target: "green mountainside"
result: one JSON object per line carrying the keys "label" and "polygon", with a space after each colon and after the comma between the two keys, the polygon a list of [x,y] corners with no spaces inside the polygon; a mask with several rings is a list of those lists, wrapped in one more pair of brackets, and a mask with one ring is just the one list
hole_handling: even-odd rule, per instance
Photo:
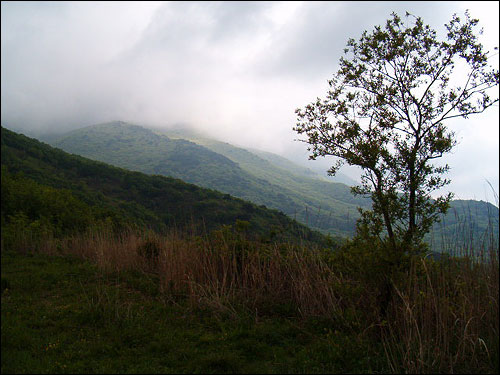
{"label": "green mountainside", "polygon": [[[352,186],[359,184],[357,181],[349,177],[341,172],[337,172],[335,176],[328,176],[327,171],[328,167],[323,167],[317,163],[318,160],[311,162],[308,167],[302,167],[285,157],[269,152],[250,148],[249,151],[255,154],[281,168],[289,171],[295,174],[299,173],[304,176],[336,183],[340,183]],[[303,159],[308,160],[306,154]]]}
{"label": "green mountainside", "polygon": [[485,201],[467,200],[455,200],[450,203],[450,207],[446,215],[442,216],[441,221],[435,224],[429,233],[425,237],[435,251],[443,252],[468,251],[472,249],[483,249],[487,248],[492,244],[499,244],[499,208]]}
{"label": "green mountainside", "polygon": [[152,176],[119,168],[76,155],[72,155],[31,138],[16,133],[2,127],[1,132],[2,193],[2,228],[17,221],[26,226],[37,227],[49,224],[63,234],[86,227],[90,223],[110,222],[115,226],[137,225],[163,231],[169,228],[197,230],[200,234],[226,225],[242,224],[253,237],[264,240],[323,241],[323,236],[289,218],[282,213],[212,190],[199,187],[174,178],[157,175]]}
{"label": "green mountainside", "polygon": [[175,127],[171,129],[156,130],[156,134],[163,134],[172,139],[185,139],[206,147],[215,152],[222,154],[237,163],[244,169],[258,174],[264,172],[262,169],[273,168],[273,173],[267,173],[267,177],[272,176],[275,172],[281,173],[286,172],[293,175],[328,181],[327,179],[311,169],[298,165],[285,158],[273,153],[254,149],[244,149],[225,142],[219,141],[204,135],[192,129],[180,127]]}
{"label": "green mountainside", "polygon": [[[369,200],[353,196],[349,187],[341,183],[335,183],[327,180],[323,177],[307,168],[301,167],[286,159],[277,155],[267,152],[253,150],[251,151],[223,142],[198,136],[190,136],[188,132],[183,138],[181,131],[172,132],[164,132],[172,138],[176,136],[192,141],[226,157],[240,166],[243,170],[256,177],[267,181],[272,184],[291,191],[301,197],[305,202],[313,197],[317,200],[312,209],[323,207],[324,210],[337,210],[346,208],[348,213],[355,212],[353,217],[358,217],[355,207],[360,206],[367,207]],[[353,205],[353,207],[338,207],[343,204]]]}
{"label": "green mountainside", "polygon": [[66,151],[125,168],[151,174],[158,174],[175,177],[197,185],[213,189],[247,200],[279,210],[312,228],[335,235],[352,235],[355,227],[355,220],[358,216],[357,206],[368,206],[368,200],[352,196],[347,185],[328,182],[320,178],[309,178],[304,176],[304,169],[297,168],[297,174],[277,166],[266,160],[246,150],[216,141],[207,141],[203,144],[180,138],[176,135],[169,136],[142,127],[119,122],[115,122],[87,127],[70,132],[50,143]]}
{"label": "green mountainside", "polygon": [[[498,242],[484,258],[467,257],[460,239],[454,247],[457,257],[431,253],[396,263],[367,241],[350,241],[339,246],[276,211],[169,177],[133,172],[65,152],[38,141],[1,128],[1,265],[2,373],[303,373],[378,373],[401,372],[450,373],[498,373]],[[469,242],[468,228],[485,224],[498,227],[498,209],[484,202],[455,201],[447,228],[462,233]],[[393,286],[387,309],[380,306],[387,300],[387,275]],[[460,220],[463,214],[470,219],[470,225]],[[202,236],[192,230],[201,225]],[[311,245],[320,241],[329,248]]]}
{"label": "green mountainside", "polygon": [[[220,153],[239,165],[244,170],[275,185],[286,187],[303,197],[314,196],[326,208],[329,201],[333,209],[339,209],[338,201],[358,206],[367,207],[366,200],[352,195],[349,188],[345,185],[328,181],[314,171],[297,165],[283,157],[267,152],[239,148],[227,143],[208,138],[194,132],[181,129],[168,130],[164,133],[172,138],[187,139],[204,146],[215,152]],[[498,227],[499,209],[491,204],[483,201],[467,200],[456,200],[451,202],[450,209],[440,223],[436,223],[426,238],[437,250],[446,251],[459,245],[478,248],[491,237],[498,242],[499,232]],[[353,223],[358,216],[356,211],[350,218]]]}
{"label": "green mountainside", "polygon": [[[358,216],[357,207],[369,207],[369,199],[353,196],[348,185],[328,181],[309,170],[270,153],[257,153],[206,137],[187,130],[153,130],[121,122],[114,122],[74,130],[50,142],[54,145],[70,152],[125,168],[152,174],[171,176],[201,186],[217,190],[247,200],[276,209],[316,230],[339,236],[350,236],[354,233],[355,223]],[[498,208],[485,201],[452,201],[450,210],[441,223],[437,223],[426,238],[439,251],[458,243],[483,241],[488,235],[498,239]]]}

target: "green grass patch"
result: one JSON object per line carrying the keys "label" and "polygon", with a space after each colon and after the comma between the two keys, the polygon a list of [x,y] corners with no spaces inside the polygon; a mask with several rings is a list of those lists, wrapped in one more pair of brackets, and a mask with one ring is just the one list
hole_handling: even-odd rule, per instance
{"label": "green grass patch", "polygon": [[170,304],[161,298],[155,277],[133,272],[117,274],[104,274],[91,264],[76,258],[33,254],[24,255],[5,251],[2,255],[1,339],[2,373],[313,373],[336,372],[368,372],[384,370],[383,353],[376,354],[378,349],[345,332],[335,332],[334,328],[317,321],[275,317],[262,317],[245,310],[230,315],[205,309],[193,308],[185,300]]}

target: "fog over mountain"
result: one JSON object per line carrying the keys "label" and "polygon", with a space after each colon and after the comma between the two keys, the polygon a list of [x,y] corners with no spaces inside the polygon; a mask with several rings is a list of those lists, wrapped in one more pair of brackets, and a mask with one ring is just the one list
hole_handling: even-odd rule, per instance
{"label": "fog over mountain", "polygon": [[[31,135],[61,132],[107,121],[121,120],[152,127],[188,126],[229,143],[276,153],[306,164],[307,153],[305,144],[294,141],[297,137],[292,129],[296,122],[295,110],[326,94],[327,81],[338,68],[338,61],[349,38],[359,38],[362,32],[383,24],[393,11],[403,16],[406,11],[421,17],[441,34],[454,12],[461,16],[469,8],[471,16],[479,19],[484,32],[480,39],[493,56],[490,63],[498,68],[498,52],[492,48],[498,46],[499,24],[499,2],[168,2],[1,2],[1,125]],[[495,201],[487,179],[498,193],[499,148],[498,105],[483,114],[447,123],[456,132],[459,143],[451,154],[442,159],[452,167],[449,177],[453,181],[442,192],[454,191],[457,198]],[[321,160],[314,163],[326,171],[330,160]],[[343,168],[342,172],[355,178],[359,171]]]}

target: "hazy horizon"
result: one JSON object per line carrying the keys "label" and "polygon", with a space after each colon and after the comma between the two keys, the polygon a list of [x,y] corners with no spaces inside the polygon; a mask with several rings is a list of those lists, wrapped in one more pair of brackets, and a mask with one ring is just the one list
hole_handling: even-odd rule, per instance
{"label": "hazy horizon", "polygon": [[[147,127],[187,126],[238,146],[276,153],[307,166],[307,145],[293,140],[299,137],[291,130],[296,122],[295,109],[326,95],[328,80],[338,68],[338,61],[349,38],[359,38],[362,32],[384,23],[393,10],[402,15],[407,11],[421,18],[440,33],[454,12],[461,16],[469,8],[471,16],[479,19],[484,32],[480,39],[488,51],[499,44],[498,2],[16,2],[2,1],[1,126],[32,134],[59,133],[95,124],[119,120]],[[497,105],[483,113],[446,124],[457,133],[458,146],[441,160],[452,166],[448,176],[453,182],[440,192],[455,191],[455,199],[485,200],[498,205],[486,179],[499,192],[499,118]],[[359,176],[358,170],[342,168],[341,172],[353,178]],[[328,159],[314,162],[328,169]],[[498,52],[490,62],[498,69]]]}

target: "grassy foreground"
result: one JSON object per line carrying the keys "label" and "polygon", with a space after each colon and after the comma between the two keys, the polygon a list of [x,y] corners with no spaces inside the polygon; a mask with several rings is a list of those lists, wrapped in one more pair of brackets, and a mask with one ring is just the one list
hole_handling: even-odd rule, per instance
{"label": "grassy foreground", "polygon": [[376,348],[361,341],[354,335],[336,332],[334,326],[326,321],[317,319],[301,320],[283,317],[260,317],[253,312],[241,310],[238,315],[192,307],[187,302],[169,303],[159,294],[157,278],[132,271],[106,274],[88,262],[71,256],[27,255],[11,252],[2,253],[2,306],[1,335],[2,373],[296,373],[353,372],[372,372],[375,368],[384,369],[383,348]]}
{"label": "grassy foreground", "polygon": [[19,241],[17,249],[2,242],[1,373],[499,373],[498,269],[497,251],[480,260],[466,257],[445,257],[438,261],[427,258],[414,258],[407,269],[391,278],[394,291],[386,309],[380,309],[385,266],[376,253],[354,241],[335,252],[290,245],[267,244],[246,240],[243,228],[236,232],[227,227],[204,237],[129,232],[119,235],[109,232],[89,232],[61,239],[51,238]]}

